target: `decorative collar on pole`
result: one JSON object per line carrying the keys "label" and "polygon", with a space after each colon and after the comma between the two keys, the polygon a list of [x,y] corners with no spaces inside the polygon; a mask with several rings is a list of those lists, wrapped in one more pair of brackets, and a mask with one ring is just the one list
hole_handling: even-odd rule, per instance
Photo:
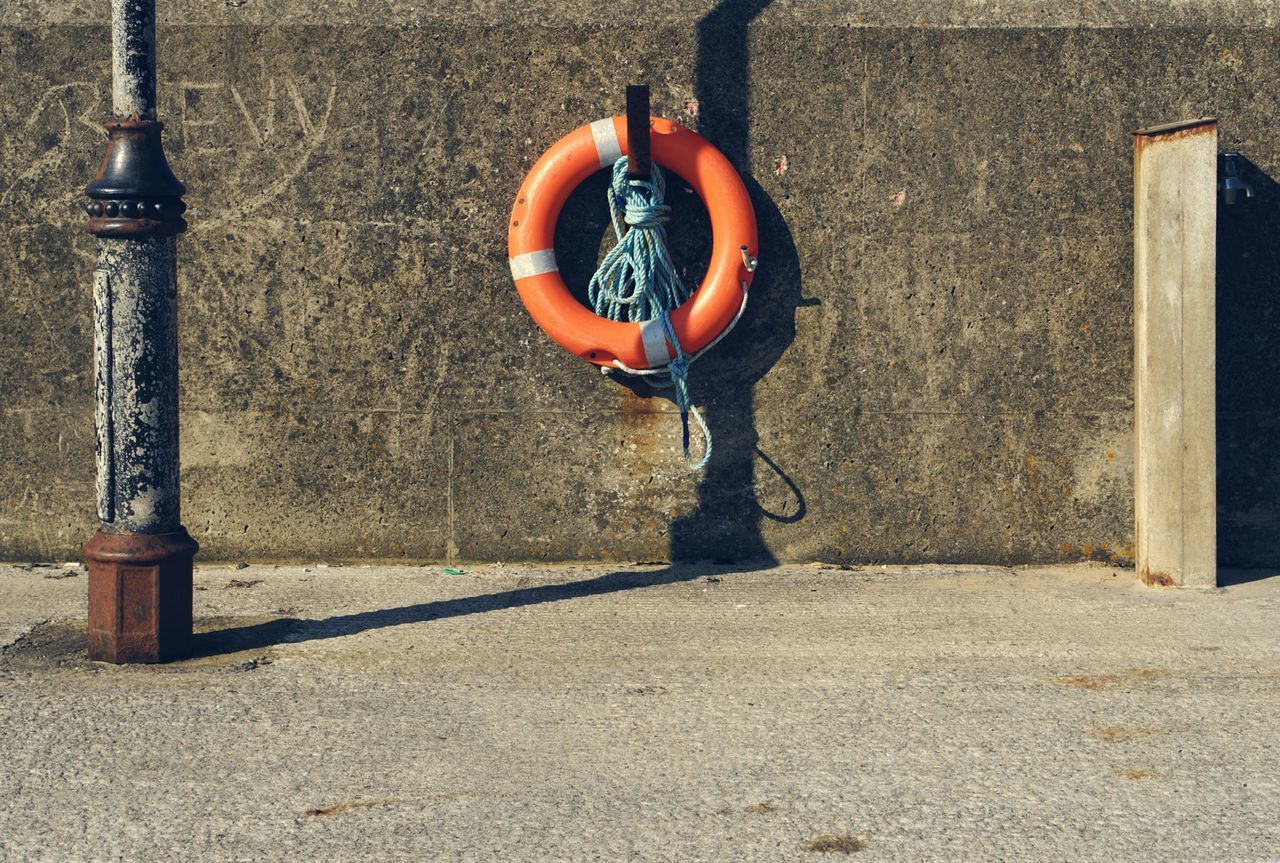
{"label": "decorative collar on pole", "polygon": [[187,206],[181,199],[186,190],[173,174],[166,160],[161,143],[162,122],[133,118],[111,120],[104,125],[109,134],[105,156],[96,176],[85,192],[91,200],[85,207],[89,218],[84,230],[100,237],[129,238],[181,233],[188,227],[182,216]]}

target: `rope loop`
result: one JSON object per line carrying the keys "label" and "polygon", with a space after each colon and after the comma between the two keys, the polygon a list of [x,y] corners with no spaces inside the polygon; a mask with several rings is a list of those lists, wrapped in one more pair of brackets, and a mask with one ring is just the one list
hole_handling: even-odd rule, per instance
{"label": "rope loop", "polygon": [[[616,321],[639,322],[659,319],[668,342],[674,347],[676,355],[665,368],[665,375],[646,376],[656,387],[674,387],[675,402],[681,413],[684,458],[692,470],[702,470],[709,460],[712,450],[711,434],[700,412],[692,405],[687,386],[687,378],[692,360],[682,348],[670,320],[670,313],[690,298],[692,291],[680,278],[670,257],[665,226],[672,208],[665,204],[665,178],[660,167],[652,162],[649,181],[627,177],[627,157],[623,156],[613,166],[608,201],[617,243],[605,256],[588,286],[588,298],[596,314]],[[705,451],[696,463],[689,455],[690,438],[688,418],[692,413],[705,441]]]}

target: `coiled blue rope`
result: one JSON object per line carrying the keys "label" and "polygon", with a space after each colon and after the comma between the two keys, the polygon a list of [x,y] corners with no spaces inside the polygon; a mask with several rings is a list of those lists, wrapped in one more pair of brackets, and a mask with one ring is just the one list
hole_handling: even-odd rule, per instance
{"label": "coiled blue rope", "polygon": [[[687,380],[691,359],[682,348],[670,320],[670,312],[689,299],[692,292],[681,280],[669,255],[665,227],[671,208],[664,204],[665,184],[663,173],[656,163],[651,163],[650,181],[627,177],[627,158],[623,156],[614,163],[608,197],[611,219],[618,242],[607,254],[588,285],[588,297],[596,314],[616,321],[638,322],[659,319],[666,338],[676,351],[661,375],[645,375],[657,387],[674,387],[676,403],[681,415],[684,458],[692,470],[701,470],[709,461],[712,450],[711,434],[699,411],[690,402]],[[706,444],[702,457],[695,463],[690,460],[689,414],[701,429]]]}

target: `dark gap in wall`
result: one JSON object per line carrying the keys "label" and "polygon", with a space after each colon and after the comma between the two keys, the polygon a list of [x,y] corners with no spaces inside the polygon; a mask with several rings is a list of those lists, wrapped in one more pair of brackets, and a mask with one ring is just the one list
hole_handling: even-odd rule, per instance
{"label": "dark gap in wall", "polygon": [[1243,158],[1241,177],[1253,188],[1254,198],[1231,205],[1219,204],[1217,226],[1217,305],[1216,328],[1218,558],[1220,566],[1254,568],[1280,566],[1280,389],[1280,185],[1257,165]]}

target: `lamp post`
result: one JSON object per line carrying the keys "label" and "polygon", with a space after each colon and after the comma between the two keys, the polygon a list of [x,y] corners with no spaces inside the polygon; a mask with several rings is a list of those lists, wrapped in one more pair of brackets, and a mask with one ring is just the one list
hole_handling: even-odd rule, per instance
{"label": "lamp post", "polygon": [[165,661],[185,654],[192,631],[192,559],[198,547],[180,523],[179,492],[176,267],[176,235],[185,230],[183,187],[168,167],[161,145],[162,124],[156,120],[155,0],[112,0],[113,118],[105,124],[109,136],[102,165],[89,187],[86,230],[99,238],[94,284],[97,498],[100,528],[84,548],[89,570],[88,648],[91,659],[120,663]]}

